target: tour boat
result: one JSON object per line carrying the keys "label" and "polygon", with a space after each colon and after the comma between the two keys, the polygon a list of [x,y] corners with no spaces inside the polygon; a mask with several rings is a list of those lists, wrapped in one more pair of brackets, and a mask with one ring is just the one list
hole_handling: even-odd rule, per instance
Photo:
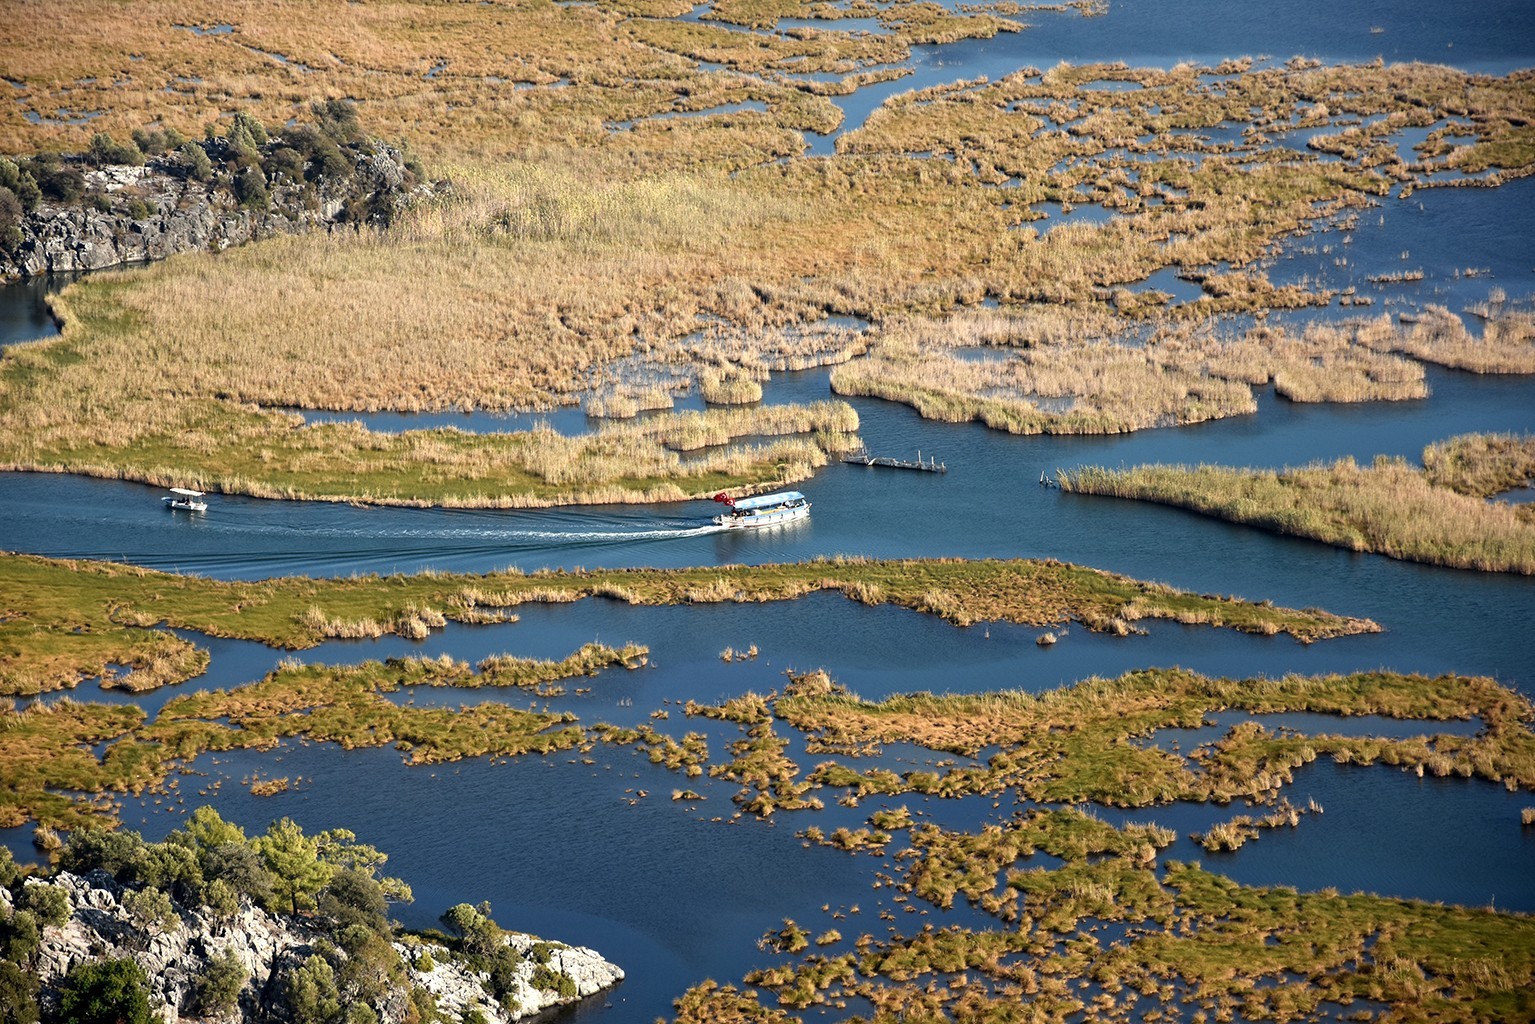
{"label": "tour boat", "polygon": [[209,507],[206,501],[201,500],[204,496],[204,492],[180,487],[171,487],[171,495],[162,498],[163,502],[171,509],[176,510],[204,512]]}
{"label": "tour boat", "polygon": [[729,511],[714,516],[712,521],[716,524],[731,529],[740,529],[772,526],[807,519],[810,513],[810,502],[799,491],[787,491],[735,500],[723,492],[715,495],[713,499],[726,505]]}

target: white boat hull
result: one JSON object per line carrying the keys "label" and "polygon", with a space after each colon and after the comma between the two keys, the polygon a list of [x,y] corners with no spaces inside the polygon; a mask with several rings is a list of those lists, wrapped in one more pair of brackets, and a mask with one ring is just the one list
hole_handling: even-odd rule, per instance
{"label": "white boat hull", "polygon": [[208,506],[206,502],[196,500],[181,498],[174,499],[165,497],[164,501],[169,508],[174,510],[203,512],[207,510]]}
{"label": "white boat hull", "polygon": [[808,519],[810,514],[810,503],[806,502],[798,506],[766,510],[723,514],[713,517],[713,522],[728,529],[751,529],[782,525],[793,522]]}

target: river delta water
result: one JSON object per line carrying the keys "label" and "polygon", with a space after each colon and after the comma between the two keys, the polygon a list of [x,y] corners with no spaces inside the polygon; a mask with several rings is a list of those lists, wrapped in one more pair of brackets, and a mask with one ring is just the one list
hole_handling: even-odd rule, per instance
{"label": "river delta water", "polygon": [[[1188,588],[1375,618],[1384,633],[1311,643],[1156,622],[1142,636],[1107,637],[1073,624],[1053,647],[1034,643],[1041,630],[993,623],[961,628],[900,608],[863,606],[832,594],[767,605],[642,608],[607,600],[521,608],[518,623],[440,629],[425,640],[332,641],[297,657],[337,664],[405,654],[564,656],[589,640],[650,646],[648,667],[608,671],[561,698],[427,690],[398,697],[423,704],[497,699],[574,711],[584,723],[635,725],[670,707],[669,731],[704,730],[718,752],[735,728],[684,719],[678,705],[780,687],[784,671],[822,668],[861,695],[1047,688],[1142,667],[1174,665],[1234,677],[1376,669],[1486,675],[1535,693],[1535,581],[1417,565],[1277,536],[1163,507],[1066,494],[1038,483],[1059,468],[1165,461],[1274,466],[1383,454],[1416,458],[1425,444],[1462,432],[1535,430],[1535,379],[1473,375],[1429,367],[1430,398],[1402,403],[1300,406],[1263,391],[1254,416],[1108,437],[1013,437],[977,426],[926,422],[904,406],[853,398],[871,452],[940,458],[950,471],[935,476],[833,464],[799,486],[815,504],[809,522],[747,535],[709,529],[707,503],[514,511],[373,508],[217,496],[206,516],[169,515],[154,488],[128,482],[37,474],[0,474],[0,549],[127,562],[225,579],[402,571],[778,562],[841,554],[887,557],[1054,557]],[[449,904],[488,899],[502,923],[597,949],[627,969],[627,982],[574,1012],[582,1021],[646,1021],[669,1014],[673,997],[707,977],[728,982],[777,959],[755,940],[790,916],[819,933],[839,910],[843,934],[884,933],[881,909],[899,910],[870,885],[889,860],[805,846],[800,828],[858,827],[878,805],[733,819],[729,785],[689,779],[705,801],[672,803],[681,778],[624,749],[410,768],[398,752],[290,742],[273,751],[202,756],[179,781],[179,796],[128,801],[123,820],[157,839],[200,801],[254,831],[285,814],[312,830],[344,825],[391,854],[389,869],[413,885],[417,901],[397,914],[406,924],[429,927]],[[1353,890],[1535,912],[1535,830],[1518,825],[1530,797],[1489,784],[1318,762],[1299,771],[1286,796],[1325,808],[1232,854],[1207,855],[1186,837],[1232,815],[1232,809],[1192,804],[1099,814],[1111,821],[1157,821],[1181,835],[1166,856],[1199,861],[1244,883]],[[1431,60],[1495,74],[1535,63],[1535,27],[1519,2],[1464,7],[1378,2],[1241,5],[1167,2],[1115,5],[1101,18],[1031,11],[1036,28],[990,40],[916,49],[913,76],[838,100],[855,122],[893,91],[1062,61],[1121,60],[1134,66],[1298,53],[1326,60]],[[1497,285],[1518,298],[1535,290],[1535,181],[1488,189],[1432,189],[1382,200],[1352,228],[1289,242],[1269,272],[1275,280],[1371,290],[1395,309],[1438,302],[1459,310]],[[289,654],[251,643],[187,635],[213,652],[209,672],[174,691],[254,681]],[[0,345],[22,342],[53,330],[40,301],[52,281],[0,289]],[[914,812],[958,829],[1007,818],[1018,804],[901,797]],[[765,386],[770,402],[828,398],[827,370],[780,374]],[[257,799],[239,783],[253,774],[293,778],[290,791]],[[77,699],[137,700],[155,713],[173,691],[132,697],[85,686]],[[896,768],[937,761],[932,752],[890,747],[877,760]],[[1423,268],[1424,280],[1372,286],[1367,277],[1403,268]],[[439,425],[430,418],[360,418],[385,431]],[[922,922],[974,921],[973,910],[923,911]],[[725,664],[719,651],[756,644],[757,659]],[[805,767],[820,761],[793,735],[788,755]],[[1329,727],[1315,715],[1280,719],[1303,732]],[[557,417],[566,432],[591,428],[575,409]],[[477,431],[498,425],[469,413],[452,424]],[[1202,733],[1154,737],[1189,748]],[[29,829],[3,835],[28,854]],[[1396,736],[1402,723],[1364,722]],[[1337,306],[1306,317],[1347,315]]]}

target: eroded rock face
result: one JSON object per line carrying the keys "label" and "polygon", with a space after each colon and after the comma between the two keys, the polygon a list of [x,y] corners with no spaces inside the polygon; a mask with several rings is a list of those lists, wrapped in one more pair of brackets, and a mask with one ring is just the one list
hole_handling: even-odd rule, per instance
{"label": "eroded rock face", "polygon": [[[10,254],[0,251],[0,278],[27,277],[47,273],[92,270],[154,260],[193,250],[219,250],[262,237],[338,226],[350,203],[368,200],[367,220],[386,220],[414,197],[432,192],[431,185],[410,186],[402,152],[377,143],[370,153],[358,157],[351,177],[307,186],[285,181],[268,183],[270,203],[266,210],[245,209],[236,202],[227,182],[200,182],[184,176],[172,159],[159,159],[141,167],[115,166],[82,170],[88,196],[100,196],[109,209],[99,209],[91,198],[70,205],[44,200],[21,221],[22,241]],[[136,220],[127,207],[136,198],[151,212]]]}
{"label": "eroded rock face", "polygon": [[[46,880],[28,879],[26,885],[52,884],[66,893],[72,911],[66,925],[45,928],[35,968],[45,1009],[56,1009],[60,984],[71,969],[83,962],[108,957],[133,957],[149,977],[151,1005],[167,1024],[206,1019],[197,1004],[198,984],[212,957],[233,953],[247,973],[236,1013],[219,1018],[247,1022],[291,1020],[287,981],[310,957],[325,951],[338,955],[323,933],[301,918],[274,915],[242,899],[238,913],[222,920],[204,908],[189,910],[174,904],[178,926],[147,930],[134,920],[125,901],[131,891],[100,870],[81,876],[62,871]],[[506,940],[524,959],[517,971],[517,987],[504,1008],[489,995],[484,974],[467,969],[444,947],[414,939],[393,944],[406,968],[406,980],[373,1006],[383,1024],[403,1021],[411,1011],[410,989],[418,987],[430,993],[450,1019],[458,1019],[467,1010],[476,1007],[490,1024],[510,1024],[557,1005],[578,1001],[622,981],[624,972],[591,950],[546,943],[533,936],[511,933]],[[535,977],[558,987],[540,989]]]}

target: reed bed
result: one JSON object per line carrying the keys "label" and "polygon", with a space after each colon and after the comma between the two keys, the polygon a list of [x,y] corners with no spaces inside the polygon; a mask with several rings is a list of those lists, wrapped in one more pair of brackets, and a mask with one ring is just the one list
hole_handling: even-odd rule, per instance
{"label": "reed bed", "polygon": [[1379,457],[1372,466],[1360,466],[1351,459],[1285,471],[1233,469],[1209,466],[1144,466],[1121,470],[1086,468],[1061,476],[1061,487],[1075,492],[1158,502],[1277,532],[1303,536],[1352,550],[1380,553],[1394,558],[1493,572],[1535,574],[1535,521],[1503,503],[1490,503],[1434,483],[1434,478],[1400,460]]}
{"label": "reed bed", "polygon": [[433,574],[323,581],[293,578],[247,583],[205,580],[115,565],[0,555],[0,582],[9,599],[7,620],[0,624],[0,677],[11,695],[71,686],[113,664],[177,666],[164,683],[194,675],[200,661],[175,634],[145,626],[160,623],[293,648],[310,647],[331,636],[410,635],[452,619],[470,622],[488,614],[504,620],[506,609],[527,601],[556,602],[603,596],[643,604],[786,600],[821,591],[837,591],[863,603],[888,603],[944,615],[959,625],[996,619],[1044,626],[1074,618],[1101,630],[1137,617],[1188,620],[1263,634],[1285,631],[1304,641],[1378,630],[1373,622],[1312,610],[1296,611],[1238,599],[1196,595],[1087,568],[1048,561],[818,561],[785,565],[705,567],[682,570],[643,569],[476,576]]}
{"label": "reed bed", "polygon": [[[1179,800],[1271,802],[1293,778],[1292,771],[1324,754],[1355,763],[1431,769],[1442,761],[1445,773],[1453,772],[1527,789],[1535,788],[1530,726],[1535,714],[1526,698],[1492,680],[1373,673],[1266,680],[1213,679],[1181,670],[1152,670],[1108,680],[1094,679],[1039,695],[1017,692],[940,696],[920,692],[869,702],[843,691],[782,696],[774,703],[775,714],[832,749],[859,749],[899,742],[970,756],[995,749],[979,769],[954,769],[942,777],[929,772],[860,772],[828,763],[811,774],[817,784],[862,793],[934,793],[953,796],[1013,789],[1029,799],[1067,803],[1085,800],[1111,805],[1139,807]],[[1163,728],[1186,728],[1201,723],[1208,712],[1235,708],[1255,713],[1310,711],[1344,715],[1377,714],[1430,721],[1482,717],[1486,728],[1474,738],[1445,735],[1405,740],[1274,734],[1253,721],[1237,724],[1221,739],[1186,758],[1141,741]],[[1264,828],[1289,823],[1291,808],[1284,803],[1260,821]]]}
{"label": "reed bed", "polygon": [[1257,407],[1248,388],[1239,383],[1198,375],[1167,364],[1149,349],[1135,349],[1105,341],[1069,342],[1015,349],[983,361],[965,361],[933,345],[930,339],[945,332],[945,323],[929,323],[887,331],[868,358],[836,368],[830,378],[837,393],[879,397],[912,405],[925,417],[954,422],[976,420],[1013,433],[1110,433],[1252,413]]}
{"label": "reed bed", "polygon": [[1378,349],[1401,352],[1423,361],[1478,373],[1507,374],[1535,374],[1535,314],[1525,309],[1502,309],[1484,319],[1481,336],[1472,335],[1462,319],[1443,306],[1430,304],[1422,313],[1393,329],[1384,318],[1361,332],[1361,343]]}
{"label": "reed bed", "polygon": [[1207,324],[1173,320],[1148,327],[1101,310],[1066,309],[961,313],[942,320],[907,320],[886,325],[876,337],[869,357],[836,369],[831,380],[838,393],[868,395],[910,404],[926,417],[954,421],[975,420],[1016,433],[1108,433],[1247,414],[1257,409],[1249,387],[1271,383],[1279,394],[1297,402],[1354,402],[1419,399],[1428,396],[1422,365],[1389,351],[1404,336],[1385,320],[1308,324],[1297,333],[1262,325],[1233,338]]}
{"label": "reed bed", "polygon": [[[1473,117],[1480,147],[1517,172],[1511,137],[1529,102],[1512,78],[1477,84],[1447,69],[1396,67],[1238,69],[1217,87],[1192,65],[1161,71],[1106,65],[1069,66],[900,96],[842,141],[834,161],[764,161],[802,147],[790,126],[820,122],[810,96],[763,79],[699,72],[667,39],[756,47],[750,33],[518,0],[516,25],[486,44],[481,19],[505,13],[379,4],[334,22],[249,4],[228,35],[201,37],[173,26],[221,16],[213,6],[149,7],[132,26],[77,2],[66,12],[82,29],[75,57],[33,46],[14,65],[28,91],[59,80],[59,61],[91,62],[138,41],[146,58],[124,86],[78,85],[132,96],[170,61],[214,75],[219,55],[243,54],[241,68],[283,78],[270,92],[228,81],[217,106],[251,92],[250,109],[275,125],[330,84],[364,100],[370,130],[408,137],[454,178],[454,199],[412,213],[393,229],[274,239],[216,257],[195,253],[128,278],[94,280],[61,298],[65,339],[12,351],[0,371],[0,465],[203,484],[253,494],[487,505],[670,498],[699,492],[652,450],[638,479],[615,479],[613,469],[634,454],[590,453],[584,486],[542,487],[538,470],[496,442],[434,437],[408,444],[361,433],[299,433],[269,406],[361,411],[538,408],[574,403],[624,359],[688,366],[694,380],[723,353],[743,372],[707,384],[716,398],[748,402],[762,371],[848,360],[837,377],[847,391],[908,401],[943,419],[980,419],[1010,430],[1108,431],[1242,414],[1253,407],[1238,382],[1106,345],[1039,348],[988,374],[913,357],[894,341],[860,364],[867,337],[810,338],[804,327],[835,311],[872,318],[928,316],[985,298],[1072,306],[1083,323],[1112,306],[1131,321],[1164,316],[1166,297],[1129,287],[1162,267],[1248,266],[1279,239],[1365,200],[1411,172],[1359,162],[1326,166],[1261,146],[1207,145],[1187,133],[1235,119],[1254,128],[1384,113],[1378,133],[1446,114]],[[1296,399],[1408,397],[1421,391],[1412,364],[1355,350],[1320,371],[1297,364],[1269,375]],[[1204,298],[1171,311],[1178,319],[1326,300],[1247,271],[1203,277]],[[777,61],[843,53],[851,63],[885,59],[883,38],[813,32],[772,37],[764,52]],[[1014,232],[1039,199],[1076,203],[1085,197],[1123,212],[1110,222]],[[659,110],[696,111],[746,96],[769,105],[763,117],[674,119],[620,132],[606,126]],[[956,29],[923,5],[897,5],[892,22],[934,39]],[[1527,321],[1489,320],[1481,347],[1528,353]],[[637,412],[670,396],[615,390],[592,399],[598,411]],[[481,94],[509,64],[533,87],[496,101]],[[1401,352],[1453,348],[1419,323]],[[811,451],[785,457],[796,480],[816,466]],[[298,76],[255,51],[283,54],[314,69]],[[1088,88],[1102,76],[1137,84],[1129,93]],[[472,162],[451,147],[449,136],[475,141]],[[755,484],[776,479],[759,460],[747,474]],[[722,325],[716,344],[694,338],[709,323]],[[69,138],[72,130],[41,126],[32,137]],[[178,109],[153,113],[191,132]],[[423,464],[416,480],[401,480],[397,466]],[[0,52],[26,50],[12,30]],[[497,116],[516,144],[485,127]],[[446,57],[448,73],[422,77]]]}

